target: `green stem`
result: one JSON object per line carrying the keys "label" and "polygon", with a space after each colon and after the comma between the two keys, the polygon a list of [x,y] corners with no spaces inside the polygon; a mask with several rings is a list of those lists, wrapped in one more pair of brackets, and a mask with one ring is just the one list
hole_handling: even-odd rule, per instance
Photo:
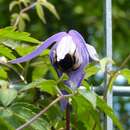
{"label": "green stem", "polygon": [[109,79],[107,87],[104,92],[103,97],[105,100],[106,98],[106,96],[109,89],[110,84],[113,82],[113,78],[115,78],[118,74],[120,69],[122,69],[126,64],[129,60],[130,58],[130,53],[125,59],[121,65],[120,66],[118,70],[114,72],[110,78]]}

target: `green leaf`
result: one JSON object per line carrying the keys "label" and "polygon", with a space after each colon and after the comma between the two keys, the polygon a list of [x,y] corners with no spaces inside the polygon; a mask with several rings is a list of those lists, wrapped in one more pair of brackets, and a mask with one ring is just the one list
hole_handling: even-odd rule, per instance
{"label": "green leaf", "polygon": [[[37,114],[38,113],[36,113],[32,110],[23,106],[24,107],[17,105],[13,106],[11,108],[14,114],[19,118],[25,122],[26,122],[30,119]],[[48,123],[45,119],[46,118],[40,118],[42,117],[39,118],[34,122],[30,124],[31,127],[36,130],[50,130],[50,127]]]}
{"label": "green leaf", "polygon": [[99,68],[93,64],[91,64],[87,65],[87,67],[85,68],[86,76],[85,74],[85,79],[87,79],[98,72],[100,69],[101,68]]}
{"label": "green leaf", "polygon": [[56,71],[55,70],[53,66],[49,66],[49,70],[50,70],[52,74],[54,79],[56,80],[60,79],[59,78]]}
{"label": "green leaf", "polygon": [[44,79],[39,79],[37,80],[32,82],[24,86],[20,91],[24,91],[34,88],[38,87],[37,86],[42,84],[43,81],[44,83]]}
{"label": "green leaf", "polygon": [[108,116],[112,119],[114,124],[121,130],[124,130],[121,124],[114,113],[112,109],[108,106],[106,102],[98,96],[97,97],[97,107]]}
{"label": "green leaf", "polygon": [[18,41],[7,39],[1,39],[0,41],[2,44],[0,45],[4,44],[7,48],[8,47],[12,49],[16,49],[15,48],[20,45],[20,41]]}
{"label": "green leaf", "polygon": [[[93,130],[95,127],[95,130],[102,130],[101,125],[99,113],[100,112],[95,109],[93,109],[93,107],[91,103],[87,100],[86,99],[85,97],[80,94],[75,95],[73,98],[72,96],[73,101],[72,99],[72,105],[76,107],[73,108],[77,110],[75,112],[78,117],[77,121],[83,123],[82,125],[83,127],[83,124],[86,129],[83,130],[89,129],[87,130]],[[77,125],[78,129],[75,130],[79,130],[82,128],[78,126]]]}
{"label": "green leaf", "polygon": [[13,105],[12,103],[10,107],[12,108],[13,107],[24,107],[30,109],[34,112],[39,112],[40,110],[34,103],[34,105],[27,102],[14,102]]}
{"label": "green leaf", "polygon": [[102,69],[103,73],[106,69],[106,65],[111,64],[115,64],[113,60],[111,58],[107,57],[106,57],[100,60],[101,71]]}
{"label": "green leaf", "polygon": [[55,15],[58,20],[59,18],[59,16],[53,4],[52,4],[46,0],[40,0],[40,2],[39,3],[44,6],[51,12]]}
{"label": "green leaf", "polygon": [[13,8],[17,5],[19,5],[19,1],[12,1],[9,5],[9,9],[11,12]]}
{"label": "green leaf", "polygon": [[5,118],[0,117],[0,129],[3,130],[15,130],[15,128],[8,123],[9,122],[4,119]]}
{"label": "green leaf", "polygon": [[79,94],[85,98],[90,104],[91,102],[91,104],[95,110],[96,107],[96,99],[97,101],[96,94],[93,92],[87,91],[85,87],[81,86],[78,88],[78,90]]}
{"label": "green leaf", "polygon": [[26,13],[22,13],[21,16],[24,20],[30,21],[30,18],[28,14]]}
{"label": "green leaf", "polygon": [[[42,77],[45,76],[48,70],[48,68],[47,68],[48,66],[46,64],[39,65],[40,63],[38,64],[38,62],[37,63],[35,62],[36,63],[33,72],[32,72],[32,78],[34,80],[40,79]],[[36,64],[38,64],[36,68]],[[43,68],[46,68],[46,69],[43,69]]]}
{"label": "green leaf", "polygon": [[16,57],[12,54],[12,50],[2,45],[0,45],[0,55],[3,56],[4,56],[10,59],[15,59]]}
{"label": "green leaf", "polygon": [[122,69],[124,70],[120,70],[119,73],[123,75],[125,78],[126,76],[126,80],[127,78],[129,85],[130,83],[130,70],[128,69]]}
{"label": "green leaf", "polygon": [[0,89],[0,100],[4,107],[5,106],[6,107],[7,106],[15,99],[17,95],[17,91],[13,89],[9,89],[3,88],[4,89]]}
{"label": "green leaf", "polygon": [[2,68],[0,66],[0,78],[1,78],[7,79],[7,75],[8,76],[6,71]]}
{"label": "green leaf", "polygon": [[21,32],[15,31],[13,27],[5,27],[7,28],[0,29],[0,40],[4,40],[5,38],[5,40],[9,39],[12,40],[21,41],[35,43],[42,43],[34,38],[30,37],[30,34],[26,32]]}
{"label": "green leaf", "polygon": [[41,22],[46,23],[44,12],[41,5],[40,5],[38,1],[36,5],[35,8],[36,6],[36,10],[38,17],[43,21]]}
{"label": "green leaf", "polygon": [[15,48],[15,49],[20,56],[23,56],[33,51],[36,47],[32,46],[24,45],[20,45]]}
{"label": "green leaf", "polygon": [[53,95],[57,94],[56,93],[56,89],[57,85],[56,86],[56,81],[53,80],[39,79],[23,87],[20,91],[23,91],[34,88],[40,88],[41,91],[44,91],[49,93]]}
{"label": "green leaf", "polygon": [[11,14],[11,25],[14,25],[16,21],[17,17],[19,17],[19,14],[14,12],[15,13]]}
{"label": "green leaf", "polygon": [[[8,81],[4,80],[0,80],[0,87],[3,88],[7,88],[9,85]],[[1,89],[0,88],[0,90],[1,90]]]}
{"label": "green leaf", "polygon": [[25,20],[23,19],[21,15],[19,17],[18,27],[19,31],[24,31],[24,30],[26,26]]}
{"label": "green leaf", "polygon": [[36,88],[40,88],[41,91],[47,92],[51,94],[52,95],[56,95],[57,93],[56,86],[57,88],[56,81],[52,80],[44,80],[41,85]]}

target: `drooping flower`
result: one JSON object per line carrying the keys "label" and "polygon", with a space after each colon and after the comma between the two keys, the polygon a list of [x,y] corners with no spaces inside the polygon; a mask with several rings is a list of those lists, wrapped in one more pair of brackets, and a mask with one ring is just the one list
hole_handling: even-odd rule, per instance
{"label": "drooping flower", "polygon": [[14,64],[24,62],[30,60],[34,58],[44,51],[44,50],[50,46],[54,43],[55,43],[52,47],[50,51],[50,59],[52,64],[57,72],[59,77],[62,76],[63,72],[64,73],[68,74],[69,80],[66,81],[66,83],[70,88],[75,89],[80,86],[82,80],[84,76],[84,69],[87,64],[92,60],[94,60],[98,61],[98,59],[96,51],[94,47],[86,43],[80,33],[74,30],[70,30],[67,34],[67,32],[61,32],[54,35],[45,40],[42,45],[41,45],[35,50],[31,53],[27,55],[16,59],[9,62]]}

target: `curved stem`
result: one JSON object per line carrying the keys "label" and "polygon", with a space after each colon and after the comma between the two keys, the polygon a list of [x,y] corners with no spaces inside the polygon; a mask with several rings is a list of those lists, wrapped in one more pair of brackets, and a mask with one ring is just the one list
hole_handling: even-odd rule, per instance
{"label": "curved stem", "polygon": [[106,99],[106,96],[109,89],[110,84],[113,82],[113,78],[117,76],[120,69],[122,69],[126,64],[129,60],[130,58],[130,53],[125,59],[121,65],[120,66],[118,70],[114,72],[112,76],[110,77],[106,90],[104,91],[103,98]]}

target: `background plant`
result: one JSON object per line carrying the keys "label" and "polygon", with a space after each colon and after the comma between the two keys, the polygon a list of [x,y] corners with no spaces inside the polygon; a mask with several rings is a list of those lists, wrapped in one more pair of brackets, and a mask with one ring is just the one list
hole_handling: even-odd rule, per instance
{"label": "background plant", "polygon": [[[100,55],[104,55],[103,48],[103,28],[102,1],[98,3],[94,0],[88,4],[84,1],[62,1],[62,3],[56,0],[51,2],[43,0],[35,1],[20,0],[16,1],[1,1],[0,7],[3,7],[0,15],[1,19],[0,40],[0,53],[1,57],[0,80],[1,89],[0,90],[0,100],[1,104],[0,109],[0,125],[2,130],[6,129],[12,130],[17,128],[30,119],[56,99],[57,97],[61,96],[59,92],[59,88],[63,88],[70,94],[75,95],[68,98],[71,105],[71,127],[74,129],[80,129],[84,130],[89,129],[100,129],[104,125],[99,121],[103,119],[99,115],[103,112],[111,117],[116,125],[121,129],[121,127],[117,119],[114,115],[112,111],[100,97],[91,91],[91,86],[100,84],[94,80],[94,76],[99,70],[104,71],[106,63],[111,61],[107,59],[101,60],[98,68],[93,63],[86,68],[86,76],[83,82],[83,87],[79,88],[75,93],[68,89],[63,83],[64,78],[68,78],[66,76],[59,80],[55,71],[50,64],[48,56],[49,50],[47,50],[38,57],[29,62],[18,65],[11,65],[6,63],[6,60],[10,60],[24,55],[32,51],[43,40],[52,34],[61,30],[66,30],[73,27],[81,32],[86,36],[86,32],[88,36],[88,41],[93,43],[96,47]],[[123,1],[118,1],[113,3],[113,13],[114,49],[114,58],[116,59],[117,65],[120,64],[127,55],[128,51],[123,43],[125,42],[129,43],[128,33],[129,13],[129,5],[127,0]],[[65,113],[62,112],[59,103],[55,103],[52,107],[33,123],[30,124],[26,129],[36,129],[40,130],[49,129],[61,129],[65,128]],[[122,69],[118,71],[116,70],[109,73],[112,78],[110,86],[119,74],[125,75],[125,79],[130,79],[129,75],[130,73],[129,69]],[[57,18],[61,17],[59,21],[45,9],[48,8]],[[54,7],[55,4],[59,14],[58,15]],[[12,24],[13,27],[3,28]],[[129,124],[124,127],[129,129]],[[8,11],[8,5],[10,9],[10,14]],[[32,38],[28,32],[31,32]],[[118,48],[115,46],[118,42]],[[126,48],[124,52],[122,48]],[[88,11],[86,13],[86,7]],[[46,22],[46,25],[42,24]],[[27,32],[23,32],[24,29]],[[116,75],[112,75],[116,72]]]}

